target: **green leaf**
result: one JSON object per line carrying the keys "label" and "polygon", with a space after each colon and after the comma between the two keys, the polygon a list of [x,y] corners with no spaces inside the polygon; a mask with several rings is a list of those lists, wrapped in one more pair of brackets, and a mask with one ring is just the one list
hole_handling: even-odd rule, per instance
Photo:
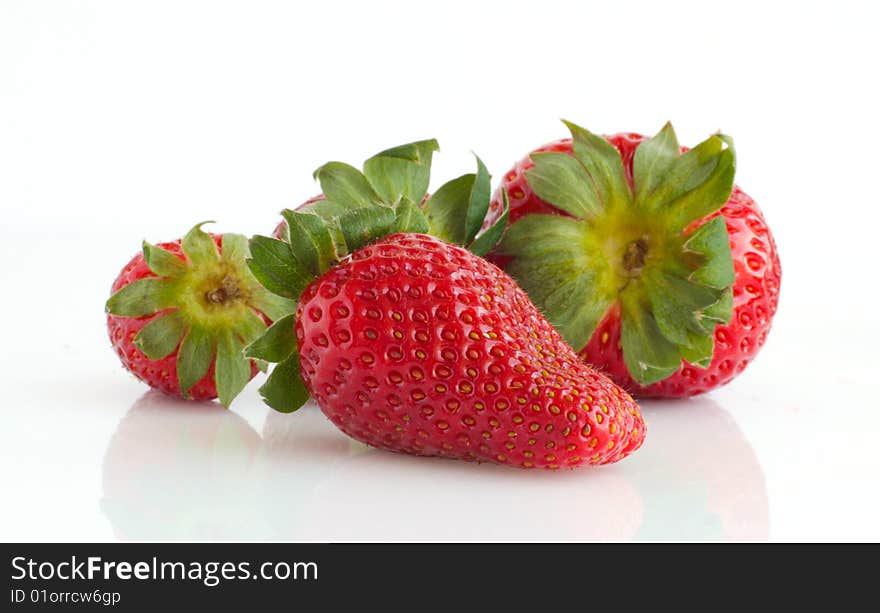
{"label": "green leaf", "polygon": [[669,166],[662,180],[640,203],[645,212],[659,212],[665,217],[669,226],[681,232],[692,223],[701,219],[718,210],[728,199],[732,189],[735,172],[735,156],[732,139],[724,135],[716,134],[675,159]]}
{"label": "green leaf", "polygon": [[250,241],[251,258],[247,262],[252,273],[265,288],[279,295],[287,298],[296,299],[312,279],[312,275],[305,269],[294,256],[288,243],[279,240],[261,236],[253,236]]}
{"label": "green leaf", "polygon": [[126,317],[139,317],[149,315],[176,305],[175,292],[177,285],[175,281],[168,279],[153,277],[146,277],[133,282],[123,287],[108,299],[105,307],[107,312],[114,315]]}
{"label": "green leaf", "polygon": [[467,231],[466,222],[471,193],[477,175],[471,174],[465,174],[444,184],[430,197],[425,206],[425,212],[432,234],[447,242],[460,245],[465,244]]}
{"label": "green leaf", "polygon": [[152,320],[140,330],[133,340],[134,344],[151,360],[160,360],[171,354],[178,346],[187,328],[187,323],[183,316],[176,312],[158,316]]}
{"label": "green leaf", "polygon": [[248,239],[244,235],[231,233],[222,235],[221,242],[221,256],[224,261],[233,264],[236,269],[242,268],[245,269],[244,263],[249,255],[248,244]]}
{"label": "green leaf", "polygon": [[484,163],[479,157],[475,155],[478,168],[470,193],[465,218],[465,229],[464,240],[460,244],[465,245],[470,244],[478,233],[489,209],[491,193],[491,177]]}
{"label": "green leaf", "polygon": [[689,345],[683,345],[679,346],[679,350],[681,357],[689,363],[697,367],[706,369],[711,363],[714,352],[714,334],[706,334],[699,336],[695,336],[691,341]]}
{"label": "green leaf", "polygon": [[[338,219],[356,207],[347,206],[326,200],[322,199],[302,207],[294,211],[286,209],[281,212],[282,216],[286,216],[292,212],[299,214],[307,213],[318,216],[325,224],[331,235],[335,256],[345,252],[345,244],[344,239],[338,224]],[[283,225],[284,227],[284,242],[290,242],[290,229],[286,220]]]}
{"label": "green leaf", "polygon": [[506,229],[509,217],[509,201],[506,189],[501,190],[503,201],[503,212],[493,225],[488,228],[472,242],[469,248],[472,253],[481,257],[487,254],[500,240]]}
{"label": "green leaf", "polygon": [[269,291],[256,281],[249,289],[250,295],[250,304],[268,317],[271,321],[276,321],[282,317],[296,310],[296,301],[291,299],[280,296]]}
{"label": "green leaf", "polygon": [[389,204],[395,204],[404,198],[419,204],[424,198],[429,185],[432,155],[439,147],[436,140],[431,139],[408,144],[386,150],[367,160],[364,164],[364,173],[382,200]]}
{"label": "green leaf", "polygon": [[282,213],[287,224],[290,240],[290,248],[297,260],[312,276],[316,277],[324,273],[330,266],[332,262],[338,258],[331,234],[326,224],[319,216],[309,213],[301,213],[285,209]]}
{"label": "green leaf", "polygon": [[654,191],[664,179],[675,159],[680,156],[680,146],[671,123],[667,122],[657,135],[639,144],[634,155],[633,166],[633,180],[637,200],[643,200]]}
{"label": "green leaf", "polygon": [[705,332],[713,332],[717,324],[728,324],[732,318],[733,306],[733,297],[731,288],[726,288],[721,294],[717,302],[703,310],[700,315],[700,319]]}
{"label": "green leaf", "polygon": [[376,193],[365,176],[355,168],[342,162],[329,162],[315,171],[314,176],[320,183],[323,192],[328,200],[344,205],[349,208],[365,207],[381,203],[381,198]]}
{"label": "green leaf", "polygon": [[607,207],[612,203],[629,203],[632,199],[631,191],[627,181],[622,158],[619,151],[603,137],[593,134],[585,129],[571,122],[563,121],[572,133],[572,145],[574,157],[583,165],[590,177],[595,191],[599,200]]}
{"label": "green leaf", "polygon": [[171,252],[144,241],[142,246],[144,258],[147,265],[153,273],[161,277],[176,278],[183,274],[187,268],[185,262]]}
{"label": "green leaf", "polygon": [[363,246],[383,236],[387,235],[395,220],[395,213],[393,209],[383,206],[375,206],[368,208],[355,209],[344,215],[339,220],[339,226],[343,234],[348,253],[352,253]]}
{"label": "green leaf", "polygon": [[572,156],[561,152],[534,153],[530,156],[535,166],[525,172],[528,183],[540,198],[579,219],[592,219],[599,215],[605,206],[602,197],[597,191],[593,181],[582,164]]}
{"label": "green leaf", "polygon": [[272,362],[281,362],[291,355],[297,348],[295,332],[295,325],[296,317],[294,312],[273,323],[264,333],[245,348],[245,356],[252,358],[256,358]]}
{"label": "green leaf", "polygon": [[429,229],[428,221],[421,209],[407,199],[403,199],[396,208],[396,216],[394,222],[390,231],[395,233],[399,232],[404,233],[427,233]]}
{"label": "green leaf", "polygon": [[213,264],[220,261],[220,256],[213,238],[201,229],[203,225],[214,222],[203,222],[193,227],[182,239],[182,249],[189,262],[195,267]]}
{"label": "green leaf", "polygon": [[439,145],[436,139],[427,139],[389,148],[379,153],[371,159],[380,158],[391,158],[420,163],[430,163],[433,152],[439,150]]}
{"label": "green leaf", "polygon": [[677,344],[689,344],[692,334],[701,334],[703,330],[699,318],[699,312],[717,302],[718,296],[713,290],[680,277],[660,270],[650,272],[643,282],[654,318],[661,333],[671,342]]}
{"label": "green leaf", "polygon": [[181,391],[185,395],[207,372],[214,358],[217,347],[216,339],[203,328],[199,326],[193,326],[184,338],[178,354],[177,367],[178,379]]}
{"label": "green leaf", "polygon": [[535,214],[523,217],[508,228],[497,250],[498,254],[514,256],[505,269],[521,286],[568,343],[578,351],[584,346],[595,328],[616,297],[617,282],[611,269],[606,266],[591,228],[583,222],[568,217]]}
{"label": "green leaf", "polygon": [[[297,209],[298,213],[310,213],[316,215],[325,221],[329,226],[335,220],[351,210],[353,207],[331,201],[326,199],[322,199]],[[283,216],[289,209],[281,212]]]}
{"label": "green leaf", "polygon": [[640,385],[647,385],[662,380],[677,371],[682,363],[677,346],[669,341],[661,332],[647,305],[640,304],[638,300],[626,300],[622,301],[621,340],[625,363],[630,374]]}
{"label": "green leaf", "polygon": [[265,402],[274,410],[284,413],[291,413],[302,407],[309,400],[309,394],[301,377],[298,352],[294,351],[287,359],[276,365],[265,384],[259,390]]}
{"label": "green leaf", "polygon": [[243,312],[243,314],[237,317],[232,324],[231,328],[242,345],[246,345],[262,335],[267,330],[267,325],[261,316],[253,309],[249,308]]}
{"label": "green leaf", "polygon": [[251,369],[251,363],[242,355],[242,345],[233,335],[230,331],[224,331],[219,340],[217,352],[215,371],[215,382],[219,400],[224,406],[229,407],[232,401],[242,390],[250,379]]}
{"label": "green leaf", "polygon": [[723,289],[731,286],[735,280],[735,273],[726,222],[723,216],[718,216],[698,228],[687,240],[684,244],[684,250],[701,256],[701,265],[689,276],[692,281],[712,288]]}
{"label": "green leaf", "polygon": [[589,271],[583,271],[579,274],[570,273],[560,280],[559,286],[548,294],[542,303],[544,314],[571,347],[578,351],[584,348],[595,330],[613,303],[615,297],[610,293],[601,291],[600,285],[597,281],[598,275]]}

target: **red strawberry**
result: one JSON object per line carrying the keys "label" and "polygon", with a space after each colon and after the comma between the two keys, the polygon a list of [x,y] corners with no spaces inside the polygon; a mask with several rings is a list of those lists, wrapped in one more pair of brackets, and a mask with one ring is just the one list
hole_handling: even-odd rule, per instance
{"label": "red strawberry", "polygon": [[[514,466],[551,468],[617,461],[641,446],[646,431],[636,403],[604,376],[582,363],[508,275],[475,254],[487,251],[498,237],[504,220],[473,242],[489,204],[489,176],[481,162],[477,173],[453,180],[436,191],[422,210],[405,197],[392,207],[382,204],[366,180],[350,166],[334,177],[324,166],[317,173],[327,196],[341,184],[361,186],[349,201],[350,211],[340,215],[285,211],[289,242],[263,237],[251,239],[251,270],[268,289],[299,302],[297,313],[281,319],[247,349],[247,355],[279,363],[261,390],[268,404],[281,411],[297,410],[311,395],[326,415],[345,433],[368,444],[395,451],[501,463]],[[470,245],[471,251],[449,244],[448,240]],[[425,235],[427,230],[447,240]]]}
{"label": "red strawberry", "polygon": [[735,163],[731,139],[715,134],[690,151],[680,147],[669,124],[653,139],[630,133],[600,138],[571,123],[572,137],[539,148],[509,170],[494,197],[485,225],[493,223],[502,209],[502,196],[509,197],[511,227],[491,259],[512,275],[585,360],[608,373],[616,383],[641,396],[680,397],[702,393],[729,382],[747,366],[764,342],[777,306],[781,271],[773,237],[756,203],[732,183]]}
{"label": "red strawberry", "polygon": [[216,235],[205,233],[197,225],[182,240],[154,245],[144,242],[142,251],[125,266],[112,286],[112,295],[107,304],[107,322],[111,341],[125,367],[143,382],[170,395],[202,400],[218,398],[227,406],[257,371],[257,363],[242,356],[242,348],[265,330],[268,323],[294,310],[295,303],[266,291],[251,274],[245,262],[248,252],[247,238],[234,234]]}

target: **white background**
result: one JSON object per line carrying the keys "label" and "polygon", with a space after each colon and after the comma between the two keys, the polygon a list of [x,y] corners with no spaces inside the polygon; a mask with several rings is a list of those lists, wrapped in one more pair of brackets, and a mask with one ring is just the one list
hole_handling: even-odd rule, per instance
{"label": "white background", "polygon": [[[878,153],[877,17],[870,2],[497,2],[32,2],[0,2],[0,290],[2,413],[0,428],[0,540],[226,539],[394,540],[775,539],[880,540],[877,283]],[[733,384],[694,401],[644,403],[650,433],[644,450],[615,466],[551,474],[387,454],[347,441],[312,405],[289,417],[269,413],[250,386],[229,411],[157,398],[121,369],[106,337],[103,309],[110,283],[144,238],[157,242],[178,237],[197,221],[216,219],[219,232],[270,233],[279,211],[316,193],[310,171],[331,158],[357,163],[384,147],[431,136],[440,139],[433,184],[472,170],[471,149],[479,153],[497,178],[531,148],[564,135],[561,116],[600,132],[654,131],[671,118],[683,144],[694,144],[719,127],[737,139],[739,184],[760,203],[774,231],[783,263],[782,299],[773,331],[759,359]]]}

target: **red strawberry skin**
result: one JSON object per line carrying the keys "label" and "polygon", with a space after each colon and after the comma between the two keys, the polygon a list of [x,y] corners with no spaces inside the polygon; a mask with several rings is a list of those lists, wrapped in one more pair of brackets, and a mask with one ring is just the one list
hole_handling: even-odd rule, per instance
{"label": "red strawberry skin", "polygon": [[585,463],[604,464],[622,459],[641,445],[646,431],[638,407],[628,394],[581,361],[509,276],[490,263],[461,248],[422,234],[394,234],[359,250],[311,283],[302,294],[297,313],[296,332],[303,382],[324,413],[346,434],[370,445],[398,452],[493,462],[519,467],[557,468]]}
{"label": "red strawberry skin", "polygon": [[[108,314],[107,321],[108,331],[112,345],[126,369],[152,388],[158,389],[169,395],[182,397],[177,376],[177,351],[159,360],[151,360],[132,342],[139,331],[152,320],[162,314],[162,312],[143,317],[122,317]],[[138,252],[124,267],[112,285],[111,294],[140,279],[157,276],[149,269],[142,252]],[[207,372],[189,391],[189,398],[196,400],[210,400],[217,397],[213,362]],[[172,253],[184,262],[185,258],[179,239],[172,242],[162,243],[157,246]],[[221,242],[222,236],[211,234],[218,248],[222,250]],[[251,378],[257,373],[256,366],[252,365]]]}
{"label": "red strawberry skin", "polygon": [[[632,379],[625,366],[620,340],[620,315],[617,309],[611,310],[579,353],[584,360],[605,372],[618,384],[637,396],[646,397],[683,397],[697,395],[726,384],[745,369],[764,343],[778,305],[781,269],[774,240],[758,204],[735,185],[730,197],[720,210],[692,226],[691,230],[719,215],[725,217],[735,269],[733,292],[734,309],[730,324],[717,326],[715,333],[715,349],[712,361],[705,370],[683,362],[681,369],[666,379],[647,386],[641,386]],[[510,224],[529,214],[566,214],[537,197],[527,182],[525,172],[534,166],[528,155],[516,164],[506,175],[493,197],[484,227],[488,227],[500,214],[502,208],[501,189],[507,189],[510,207]],[[633,133],[619,133],[605,138],[621,152],[628,178],[632,183],[632,166],[635,149],[646,137]],[[543,146],[533,152],[553,151],[571,153],[571,139],[562,139]],[[491,259],[503,268],[509,261],[499,257]]]}

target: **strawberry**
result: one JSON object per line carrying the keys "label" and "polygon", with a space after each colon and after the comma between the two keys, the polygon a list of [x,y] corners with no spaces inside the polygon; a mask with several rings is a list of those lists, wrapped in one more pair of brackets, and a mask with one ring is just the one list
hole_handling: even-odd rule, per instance
{"label": "strawberry", "polygon": [[295,303],[265,290],[253,276],[245,262],[248,252],[247,238],[236,234],[213,235],[202,231],[200,223],[182,239],[157,245],[144,242],[142,252],[132,258],[113,283],[111,297],[106,303],[108,329],[111,341],[124,366],[144,383],[169,395],[202,400],[218,398],[226,407],[256,373],[259,364],[242,356],[242,348],[261,334],[272,321],[294,311]]}
{"label": "strawberry", "polygon": [[628,132],[602,138],[566,121],[573,138],[553,142],[532,152],[505,175],[486,217],[486,227],[499,217],[508,196],[510,227],[490,259],[510,273],[584,360],[606,372],[617,384],[642,397],[680,397],[698,394],[728,383],[746,367],[764,343],[777,307],[781,272],[773,237],[756,203],[733,183],[735,159],[731,138],[717,133],[691,150],[680,147],[669,123],[652,139]]}
{"label": "strawberry", "polygon": [[[557,468],[585,463],[602,464],[622,459],[641,445],[646,431],[637,406],[630,396],[597,371],[583,363],[507,274],[480,257],[499,239],[506,215],[474,241],[489,205],[489,175],[478,159],[478,173],[457,178],[440,187],[421,208],[413,203],[423,200],[423,189],[379,194],[365,175],[349,166],[333,162],[316,171],[329,206],[320,211],[285,211],[287,241],[258,236],[251,238],[251,271],[269,290],[298,301],[297,312],[279,320],[245,350],[248,356],[278,363],[260,392],[268,404],[283,413],[298,409],[310,396],[341,431],[369,445],[397,452],[493,462],[520,467]],[[388,181],[400,186],[418,169],[415,163],[388,170]]]}

